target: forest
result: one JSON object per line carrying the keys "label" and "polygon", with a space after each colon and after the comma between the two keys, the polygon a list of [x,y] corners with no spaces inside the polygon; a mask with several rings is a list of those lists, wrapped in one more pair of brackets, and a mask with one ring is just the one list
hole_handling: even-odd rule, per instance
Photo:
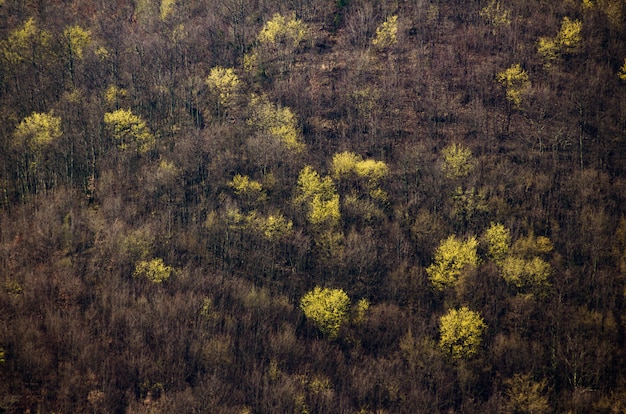
{"label": "forest", "polygon": [[0,0],[0,413],[372,413],[626,413],[626,0]]}

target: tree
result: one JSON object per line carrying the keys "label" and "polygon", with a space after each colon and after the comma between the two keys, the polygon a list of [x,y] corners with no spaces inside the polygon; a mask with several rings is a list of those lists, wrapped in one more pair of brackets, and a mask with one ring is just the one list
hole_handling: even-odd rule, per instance
{"label": "tree", "polygon": [[388,17],[376,30],[376,34],[373,40],[372,39],[372,44],[380,50],[387,49],[397,44],[398,21],[397,23],[398,15],[394,15]]}
{"label": "tree", "polygon": [[341,218],[339,206],[339,196],[336,192],[335,186],[330,177],[321,178],[318,173],[309,166],[305,166],[301,171],[298,178],[296,194],[296,203],[304,203],[307,214],[308,221],[317,229],[322,230],[335,228],[339,223]]}
{"label": "tree", "polygon": [[222,114],[224,110],[230,109],[236,99],[240,89],[241,83],[233,68],[225,68],[218,66],[212,68],[205,82],[216,98],[217,110],[218,114]]}
{"label": "tree", "polygon": [[236,194],[244,199],[249,204],[255,204],[267,200],[267,195],[260,182],[253,180],[251,180],[249,176],[237,174],[233,177],[232,181],[227,184],[233,188]]}
{"label": "tree", "polygon": [[437,290],[443,290],[447,287],[454,286],[464,270],[468,267],[476,267],[478,263],[477,247],[478,243],[475,237],[471,236],[464,241],[459,239],[455,235],[451,235],[445,240],[441,242],[435,253],[433,262],[426,270],[431,282]]}
{"label": "tree", "polygon": [[471,310],[465,307],[458,309],[451,309],[444,315],[440,319],[440,336],[439,345],[442,350],[454,359],[467,359],[477,354],[481,343],[483,334],[487,326],[479,313]]}
{"label": "tree", "polygon": [[13,135],[13,143],[20,157],[18,160],[18,174],[21,184],[23,193],[37,193],[40,186],[44,186],[51,181],[49,176],[47,180],[41,173],[51,166],[51,162],[47,161],[51,145],[61,137],[63,133],[61,129],[61,118],[56,116],[52,111],[46,113],[40,113],[36,112],[25,118],[17,125]]}
{"label": "tree", "polygon": [[164,261],[160,258],[156,258],[148,261],[139,261],[136,265],[133,275],[134,278],[144,278],[153,283],[161,283],[169,279],[172,273],[173,269],[172,267],[165,265]]}
{"label": "tree", "polygon": [[288,162],[294,155],[302,153],[305,149],[305,145],[302,139],[297,117],[290,108],[276,105],[261,97],[253,97],[250,103],[251,115],[247,122],[250,127],[254,128],[254,135],[249,138],[246,143],[249,153],[249,157],[254,160],[265,170],[268,166],[282,162]]}
{"label": "tree", "polygon": [[488,254],[491,259],[498,264],[501,264],[503,260],[507,257],[511,243],[511,239],[510,230],[500,223],[491,223],[490,227],[485,232],[483,237],[487,243]]}
{"label": "tree", "polygon": [[626,81],[626,58],[624,59],[624,63],[620,68],[618,73],[618,77],[623,81]]}
{"label": "tree", "polygon": [[505,382],[508,387],[506,394],[508,398],[507,405],[507,412],[515,414],[541,414],[551,412],[551,408],[546,393],[546,381],[544,380],[538,382],[533,380],[530,375],[516,374]]}
{"label": "tree", "polygon": [[526,259],[514,256],[509,256],[502,261],[501,266],[502,277],[509,283],[519,288],[529,287],[537,289],[545,287],[549,285],[548,280],[552,270],[550,264],[538,257],[534,257],[530,259]]}
{"label": "tree", "polygon": [[475,164],[474,163],[473,156],[471,150],[460,144],[452,144],[444,148],[443,148],[441,152],[444,158],[442,168],[444,175],[448,178],[461,178],[467,176],[473,169]]}
{"label": "tree", "polygon": [[562,21],[560,29],[555,38],[541,37],[538,42],[537,47],[538,52],[544,59],[544,63],[546,67],[550,67],[555,61],[565,54],[569,54],[576,53],[579,49],[582,42],[582,22],[578,20],[570,20],[569,17],[564,17]]}
{"label": "tree", "polygon": [[83,59],[84,51],[91,43],[91,35],[89,31],[84,29],[77,25],[66,27],[63,33],[63,39],[65,46],[66,59],[71,82],[74,84],[75,68],[75,61]]}
{"label": "tree", "polygon": [[481,17],[491,29],[492,34],[496,35],[500,27],[508,26],[511,22],[510,18],[511,10],[504,8],[498,0],[491,0],[489,4],[483,8],[480,12]]}
{"label": "tree", "polygon": [[155,138],[149,130],[144,120],[140,117],[134,114],[128,109],[119,109],[113,112],[108,112],[104,114],[104,121],[106,126],[109,130],[120,148],[124,150],[131,148],[135,148],[138,153],[144,153],[151,149],[155,143]]}
{"label": "tree", "polygon": [[257,36],[257,45],[255,49],[244,57],[244,68],[249,71],[257,69],[266,75],[272,75],[285,73],[292,66],[294,54],[298,49],[310,36],[310,31],[307,25],[299,19],[296,18],[294,13],[290,16],[284,16],[277,13],[268,21],[265,24]]}
{"label": "tree", "polygon": [[341,289],[335,289],[315,287],[314,289],[303,296],[300,302],[300,307],[303,311],[306,318],[313,321],[323,334],[327,335],[329,339],[336,339],[339,333],[341,326],[347,322],[349,318],[350,306],[350,300],[347,294]]}
{"label": "tree", "polygon": [[515,64],[507,69],[497,74],[497,80],[505,89],[506,93],[506,97],[512,107],[516,109],[520,107],[522,100],[522,95],[527,91],[530,86],[530,83],[528,73],[522,69],[520,64]]}
{"label": "tree", "polygon": [[56,116],[52,111],[46,113],[33,113],[29,116],[23,119],[17,127],[14,134],[15,142],[20,146],[24,147],[32,152],[37,153],[57,139],[62,136],[61,125],[61,118]]}

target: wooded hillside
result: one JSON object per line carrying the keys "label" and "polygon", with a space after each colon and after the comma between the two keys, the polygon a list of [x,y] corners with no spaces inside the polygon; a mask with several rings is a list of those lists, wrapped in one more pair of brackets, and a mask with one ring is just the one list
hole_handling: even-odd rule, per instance
{"label": "wooded hillside", "polygon": [[626,413],[626,2],[622,0],[383,0],[116,0],[0,0],[0,412],[201,413]]}

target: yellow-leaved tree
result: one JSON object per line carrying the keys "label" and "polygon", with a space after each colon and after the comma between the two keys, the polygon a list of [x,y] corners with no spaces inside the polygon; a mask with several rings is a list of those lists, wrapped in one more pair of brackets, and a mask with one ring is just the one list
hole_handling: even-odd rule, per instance
{"label": "yellow-leaved tree", "polygon": [[307,24],[301,20],[296,18],[294,14],[287,16],[278,13],[273,15],[272,19],[266,22],[262,29],[257,36],[257,45],[251,52],[244,56],[244,69],[248,71],[254,71],[270,77],[288,72],[294,62],[295,52],[310,39],[310,30]]}
{"label": "yellow-leaved tree", "polygon": [[89,30],[86,30],[77,25],[65,27],[62,36],[63,42],[65,46],[65,58],[69,73],[71,83],[74,84],[75,69],[76,61],[83,59],[85,49],[91,44],[91,35]]}
{"label": "yellow-leaved tree", "polygon": [[224,115],[230,108],[231,110],[238,96],[241,86],[241,82],[238,77],[233,68],[225,68],[218,66],[212,68],[205,81],[205,82],[209,89],[215,104],[218,115]]}
{"label": "yellow-leaved tree", "polygon": [[537,47],[538,53],[543,57],[545,66],[549,67],[564,54],[570,54],[578,52],[582,43],[582,22],[578,20],[572,20],[568,17],[564,17],[561,23],[561,27],[555,38],[546,37],[542,37],[538,40]]}
{"label": "yellow-leaved tree", "polygon": [[246,144],[249,158],[263,169],[264,174],[268,167],[282,162],[287,163],[293,162],[294,156],[302,153],[305,148],[297,117],[290,108],[277,105],[262,97],[254,96],[250,102],[251,114],[246,123],[252,128],[252,135],[247,139]]}
{"label": "yellow-leaved tree", "polygon": [[454,235],[450,235],[447,239],[442,241],[437,249],[436,249],[433,262],[426,270],[430,280],[436,290],[443,290],[447,287],[451,287],[455,286],[458,280],[466,268],[473,268],[477,267],[479,261],[477,251],[478,243],[475,237],[471,236],[464,240],[458,238]]}
{"label": "yellow-leaved tree", "polygon": [[512,11],[502,6],[501,2],[497,0],[491,0],[488,5],[483,8],[480,12],[480,16],[491,29],[491,34],[496,35],[501,27],[509,26],[511,22],[510,16]]}
{"label": "yellow-leaved tree", "polygon": [[487,244],[487,252],[490,258],[497,264],[501,264],[508,255],[511,243],[511,239],[510,230],[500,223],[491,223],[490,227],[485,232],[483,237]]}
{"label": "yellow-leaved tree", "polygon": [[164,261],[160,258],[155,258],[155,259],[139,261],[136,265],[133,274],[133,278],[144,278],[153,283],[161,283],[169,279],[173,271],[172,267],[165,265]]}
{"label": "yellow-leaved tree", "polygon": [[376,33],[372,43],[376,48],[380,50],[384,50],[390,48],[398,43],[397,37],[398,27],[398,15],[394,15],[389,17],[376,29]]}
{"label": "yellow-leaved tree", "polygon": [[139,153],[144,153],[151,149],[155,143],[155,138],[150,131],[145,122],[142,118],[132,113],[131,109],[119,109],[113,112],[108,112],[104,114],[104,122],[112,137],[119,147],[124,150],[129,149],[134,149]]}
{"label": "yellow-leaved tree", "polygon": [[336,289],[316,287],[313,290],[307,293],[301,298],[300,307],[304,313],[306,318],[310,320],[317,326],[320,331],[330,339],[336,339],[342,325],[349,321],[350,309],[351,301],[347,294],[341,289]]}
{"label": "yellow-leaved tree", "polygon": [[619,78],[624,81],[626,81],[626,58],[624,59],[624,63],[620,68],[618,74]]}
{"label": "yellow-leaved tree", "polygon": [[454,143],[442,149],[443,160],[442,169],[443,172],[446,177],[452,179],[466,177],[474,168],[475,164],[471,150],[460,144]]}
{"label": "yellow-leaved tree", "polygon": [[527,91],[530,86],[529,76],[527,72],[523,70],[520,64],[515,64],[507,69],[497,74],[497,80],[505,89],[506,97],[512,108],[517,109],[520,107],[522,100],[523,94]]}
{"label": "yellow-leaved tree", "polygon": [[487,326],[479,313],[471,310],[465,307],[458,309],[451,309],[444,315],[440,319],[440,336],[439,345],[442,351],[454,359],[468,359],[477,354],[482,341],[482,337]]}

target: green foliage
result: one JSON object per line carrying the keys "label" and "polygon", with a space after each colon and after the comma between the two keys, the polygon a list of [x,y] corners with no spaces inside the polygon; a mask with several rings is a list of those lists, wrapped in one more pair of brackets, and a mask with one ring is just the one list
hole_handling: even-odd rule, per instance
{"label": "green foliage", "polygon": [[21,121],[16,128],[14,135],[15,142],[20,146],[26,147],[32,151],[38,151],[47,146],[62,136],[61,123],[61,118],[55,116],[51,110],[49,113],[33,113]]}
{"label": "green foliage", "polygon": [[487,25],[491,26],[491,31],[493,35],[497,34],[499,28],[510,25],[511,21],[510,16],[511,13],[509,9],[504,8],[498,0],[491,0],[489,4],[480,11],[480,15]]}
{"label": "green foliage", "polygon": [[490,227],[485,232],[483,237],[487,243],[488,253],[489,257],[499,265],[507,256],[511,245],[511,239],[510,230],[500,223],[491,223]]}
{"label": "green foliage", "polygon": [[468,359],[477,354],[481,343],[483,334],[487,326],[478,312],[472,311],[465,306],[459,309],[450,309],[448,313],[440,318],[440,336],[439,345],[442,350],[454,359]]}
{"label": "green foliage", "polygon": [[470,267],[476,267],[478,264],[478,257],[477,252],[478,242],[473,236],[463,240],[458,239],[455,235],[452,235],[441,242],[435,253],[433,262],[426,270],[431,282],[437,290],[442,290],[447,287],[454,286],[465,268]]}
{"label": "green foliage", "polygon": [[280,107],[264,99],[256,97],[252,99],[251,106],[253,111],[252,116],[248,121],[248,123],[258,129],[260,133],[266,134],[273,140],[283,145],[289,150],[299,154],[306,147],[302,141],[297,119],[292,110],[286,107]]}
{"label": "green foliage", "polygon": [[315,287],[314,289],[303,296],[300,302],[300,307],[303,311],[307,319],[313,321],[320,330],[332,340],[337,338],[341,326],[348,321],[350,308],[350,300],[347,294],[341,289],[335,289]]}
{"label": "green foliage", "polygon": [[145,152],[152,148],[155,143],[155,139],[149,130],[144,120],[137,115],[133,114],[131,110],[120,109],[113,112],[108,112],[104,114],[104,123],[121,149],[126,149],[134,147],[140,153]]}
{"label": "green foliage", "polygon": [[457,178],[461,178],[467,176],[474,168],[475,164],[471,150],[459,144],[452,144],[446,147],[441,150],[444,160],[442,167],[445,176],[450,179]]}
{"label": "green foliage", "polygon": [[507,407],[507,412],[518,414],[540,414],[552,412],[546,393],[546,381],[543,380],[539,382],[532,380],[531,375],[524,375],[516,374],[505,382],[508,387],[506,394],[508,398]]}
{"label": "green foliage", "polygon": [[241,83],[233,68],[225,68],[217,66],[212,68],[205,82],[210,89],[216,93],[218,100],[220,106],[228,108],[233,104],[241,87]]}
{"label": "green foliage", "polygon": [[148,261],[139,261],[136,265],[133,275],[134,278],[144,278],[153,283],[161,283],[169,279],[173,271],[172,267],[165,265],[164,261],[160,258],[156,258]]}
{"label": "green foliage", "polygon": [[89,30],[86,30],[77,25],[66,27],[66,29],[63,32],[63,37],[66,43],[69,55],[73,58],[82,59],[84,54],[84,50],[91,44],[91,35]]}
{"label": "green foliage", "polygon": [[519,108],[522,101],[522,97],[526,90],[530,87],[530,83],[528,73],[521,68],[520,64],[515,64],[504,71],[497,74],[497,81],[505,88],[507,100],[512,104],[513,108]]}
{"label": "green foliage", "polygon": [[376,30],[376,34],[373,40],[372,39],[372,44],[379,49],[387,49],[397,44],[398,21],[397,23],[398,15],[394,15],[388,17]]}
{"label": "green foliage", "polygon": [[579,49],[582,42],[582,22],[578,20],[571,21],[568,17],[564,17],[561,24],[561,27],[555,38],[549,38],[543,37],[539,39],[537,46],[538,53],[543,57],[547,67],[551,66],[561,55],[566,54],[576,53]]}

